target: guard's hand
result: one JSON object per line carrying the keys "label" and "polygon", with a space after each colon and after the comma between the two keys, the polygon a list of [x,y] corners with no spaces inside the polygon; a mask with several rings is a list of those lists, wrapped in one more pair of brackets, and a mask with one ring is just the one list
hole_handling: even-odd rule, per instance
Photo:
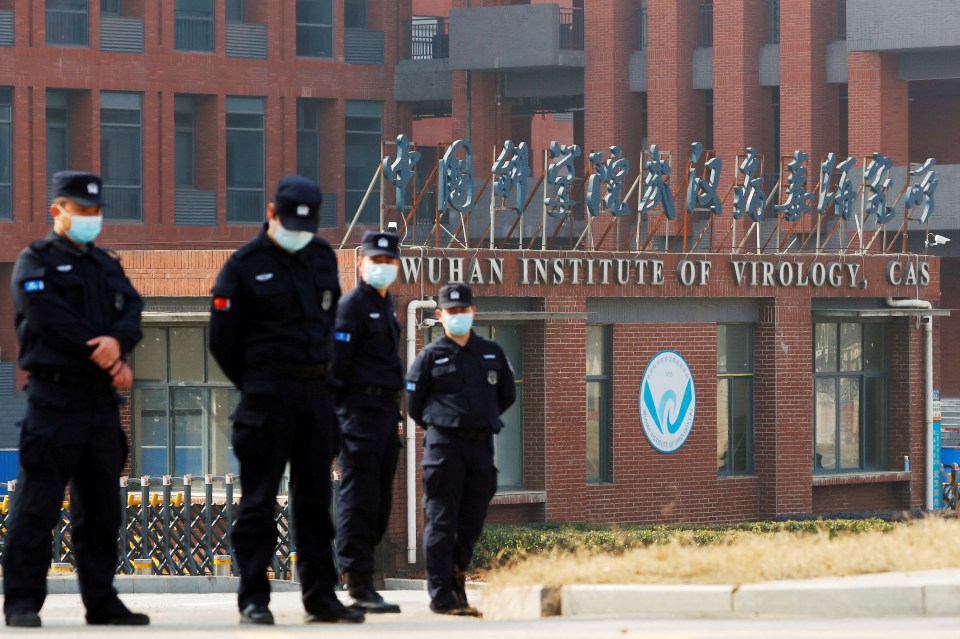
{"label": "guard's hand", "polygon": [[89,358],[102,369],[109,370],[115,365],[120,358],[121,351],[119,342],[114,338],[110,336],[100,336],[89,340],[85,345],[95,347],[95,349]]}
{"label": "guard's hand", "polygon": [[116,373],[112,373],[112,385],[116,388],[128,388],[132,385],[134,377],[132,370],[129,365],[121,361],[119,364],[119,369]]}

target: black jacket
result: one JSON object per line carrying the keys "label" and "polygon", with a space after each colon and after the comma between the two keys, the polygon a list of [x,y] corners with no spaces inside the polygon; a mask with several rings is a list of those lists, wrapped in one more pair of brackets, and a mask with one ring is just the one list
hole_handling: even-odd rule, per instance
{"label": "black jacket", "polygon": [[19,366],[26,371],[52,369],[75,374],[88,374],[109,380],[109,375],[88,359],[95,348],[85,345],[88,340],[100,336],[112,336],[118,340],[124,356],[128,355],[142,338],[141,323],[143,301],[127,278],[118,260],[102,249],[92,244],[80,247],[51,231],[47,238],[32,243],[19,254],[14,267],[12,281],[16,330],[19,343]]}
{"label": "black jacket", "polygon": [[265,230],[233,254],[223,267],[214,286],[210,325],[210,351],[226,375],[238,388],[242,388],[244,374],[250,365],[266,362],[304,364],[328,362],[332,356],[332,341],[336,307],[340,292],[336,256],[326,240],[316,237],[300,251],[291,253],[277,246],[266,234]]}
{"label": "black jacket", "polygon": [[472,332],[468,341],[463,348],[444,334],[423,348],[411,367],[407,377],[406,405],[408,413],[418,424],[451,428],[486,429],[499,433],[503,426],[500,415],[512,405],[516,398],[513,371],[502,349],[493,341],[481,337]]}
{"label": "black jacket", "polygon": [[403,385],[403,365],[398,353],[401,329],[390,296],[382,297],[377,290],[362,280],[358,286],[341,299],[337,308],[334,347],[335,356],[334,377],[342,386],[376,386],[392,390],[400,390]]}

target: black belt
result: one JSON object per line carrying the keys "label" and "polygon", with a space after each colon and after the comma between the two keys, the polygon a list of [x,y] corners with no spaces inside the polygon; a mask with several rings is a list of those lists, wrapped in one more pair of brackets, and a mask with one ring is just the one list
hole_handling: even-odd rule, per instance
{"label": "black belt", "polygon": [[493,430],[480,428],[459,428],[444,427],[433,425],[424,425],[428,429],[433,429],[453,437],[472,441],[483,442],[488,441],[493,434]]}
{"label": "black belt", "polygon": [[376,397],[395,403],[399,404],[402,393],[399,389],[390,389],[378,386],[370,385],[347,385],[344,389],[346,395],[351,395],[358,394]]}
{"label": "black belt", "polygon": [[263,361],[251,363],[251,366],[257,368],[267,371],[281,377],[298,380],[312,380],[324,378],[330,367],[329,362],[300,363],[296,362]]}
{"label": "black belt", "polygon": [[79,391],[95,393],[111,393],[116,392],[111,382],[99,377],[52,368],[41,368],[29,371],[30,377],[43,381],[68,386]]}

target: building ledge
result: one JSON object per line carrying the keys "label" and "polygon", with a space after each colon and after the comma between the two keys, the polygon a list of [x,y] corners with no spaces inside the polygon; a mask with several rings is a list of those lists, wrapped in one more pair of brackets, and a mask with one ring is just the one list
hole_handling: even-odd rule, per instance
{"label": "building ledge", "polygon": [[511,505],[524,504],[545,503],[547,495],[546,491],[512,491],[508,492],[500,492],[495,495],[489,504],[493,505]]}
{"label": "building ledge", "polygon": [[911,472],[895,472],[888,472],[850,473],[822,475],[814,475],[812,481],[812,487],[848,485],[893,482],[903,482],[910,481],[911,477]]}

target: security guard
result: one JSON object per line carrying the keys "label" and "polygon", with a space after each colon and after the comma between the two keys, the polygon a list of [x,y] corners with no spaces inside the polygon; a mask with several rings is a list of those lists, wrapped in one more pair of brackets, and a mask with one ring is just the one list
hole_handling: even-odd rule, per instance
{"label": "security guard", "polygon": [[493,435],[504,427],[500,417],[516,400],[512,369],[502,349],[494,342],[478,336],[471,330],[475,313],[471,289],[465,285],[448,285],[441,288],[437,318],[442,322],[444,334],[422,349],[407,376],[406,397],[408,414],[425,429],[425,449],[422,462],[424,491],[426,496],[426,522],[423,543],[431,611],[444,614],[479,616],[479,612],[468,605],[465,589],[465,572],[472,557],[473,547],[481,533],[489,502],[497,488],[497,473],[493,460]]}
{"label": "security guard", "polygon": [[329,373],[336,306],[340,293],[336,257],[328,243],[316,236],[322,195],[316,183],[298,175],[281,178],[261,233],[229,257],[214,285],[210,329],[210,350],[228,378],[241,390],[241,401],[233,417],[232,443],[241,469],[242,495],[231,536],[240,575],[238,599],[242,624],[273,624],[267,569],[277,543],[277,529],[273,518],[280,481],[288,461],[291,472],[291,499],[303,600],[308,622],[362,622],[363,612],[346,608],[336,597],[337,576],[332,547],[334,531],[330,516],[330,466],[340,443]]}
{"label": "security guard", "polygon": [[388,290],[397,276],[399,265],[398,237],[394,234],[369,231],[362,238],[362,281],[340,301],[337,311],[335,342],[335,378],[341,382],[337,410],[342,436],[340,467],[342,475],[339,497],[337,544],[341,567],[346,574],[348,589],[356,607],[371,613],[400,613],[399,606],[385,602],[373,586],[374,548],[386,531],[391,508],[393,480],[399,453],[398,423],[400,398],[403,386],[403,366],[398,354],[400,328]]}
{"label": "security guard", "polygon": [[55,195],[50,211],[54,219],[54,230],[44,239],[32,243],[20,253],[13,271],[12,284],[20,367],[29,373],[27,414],[21,425],[17,495],[3,555],[4,609],[7,626],[40,627],[39,613],[47,593],[45,577],[51,560],[51,531],[60,514],[65,485],[70,484],[72,536],[87,624],[148,625],[148,616],[129,611],[119,599],[112,583],[117,564],[117,542],[120,523],[119,478],[129,449],[120,422],[118,388],[128,388],[134,379],[126,358],[141,338],[142,301],[116,259],[93,243],[102,228],[102,183],[97,175],[67,170],[53,175]]}

